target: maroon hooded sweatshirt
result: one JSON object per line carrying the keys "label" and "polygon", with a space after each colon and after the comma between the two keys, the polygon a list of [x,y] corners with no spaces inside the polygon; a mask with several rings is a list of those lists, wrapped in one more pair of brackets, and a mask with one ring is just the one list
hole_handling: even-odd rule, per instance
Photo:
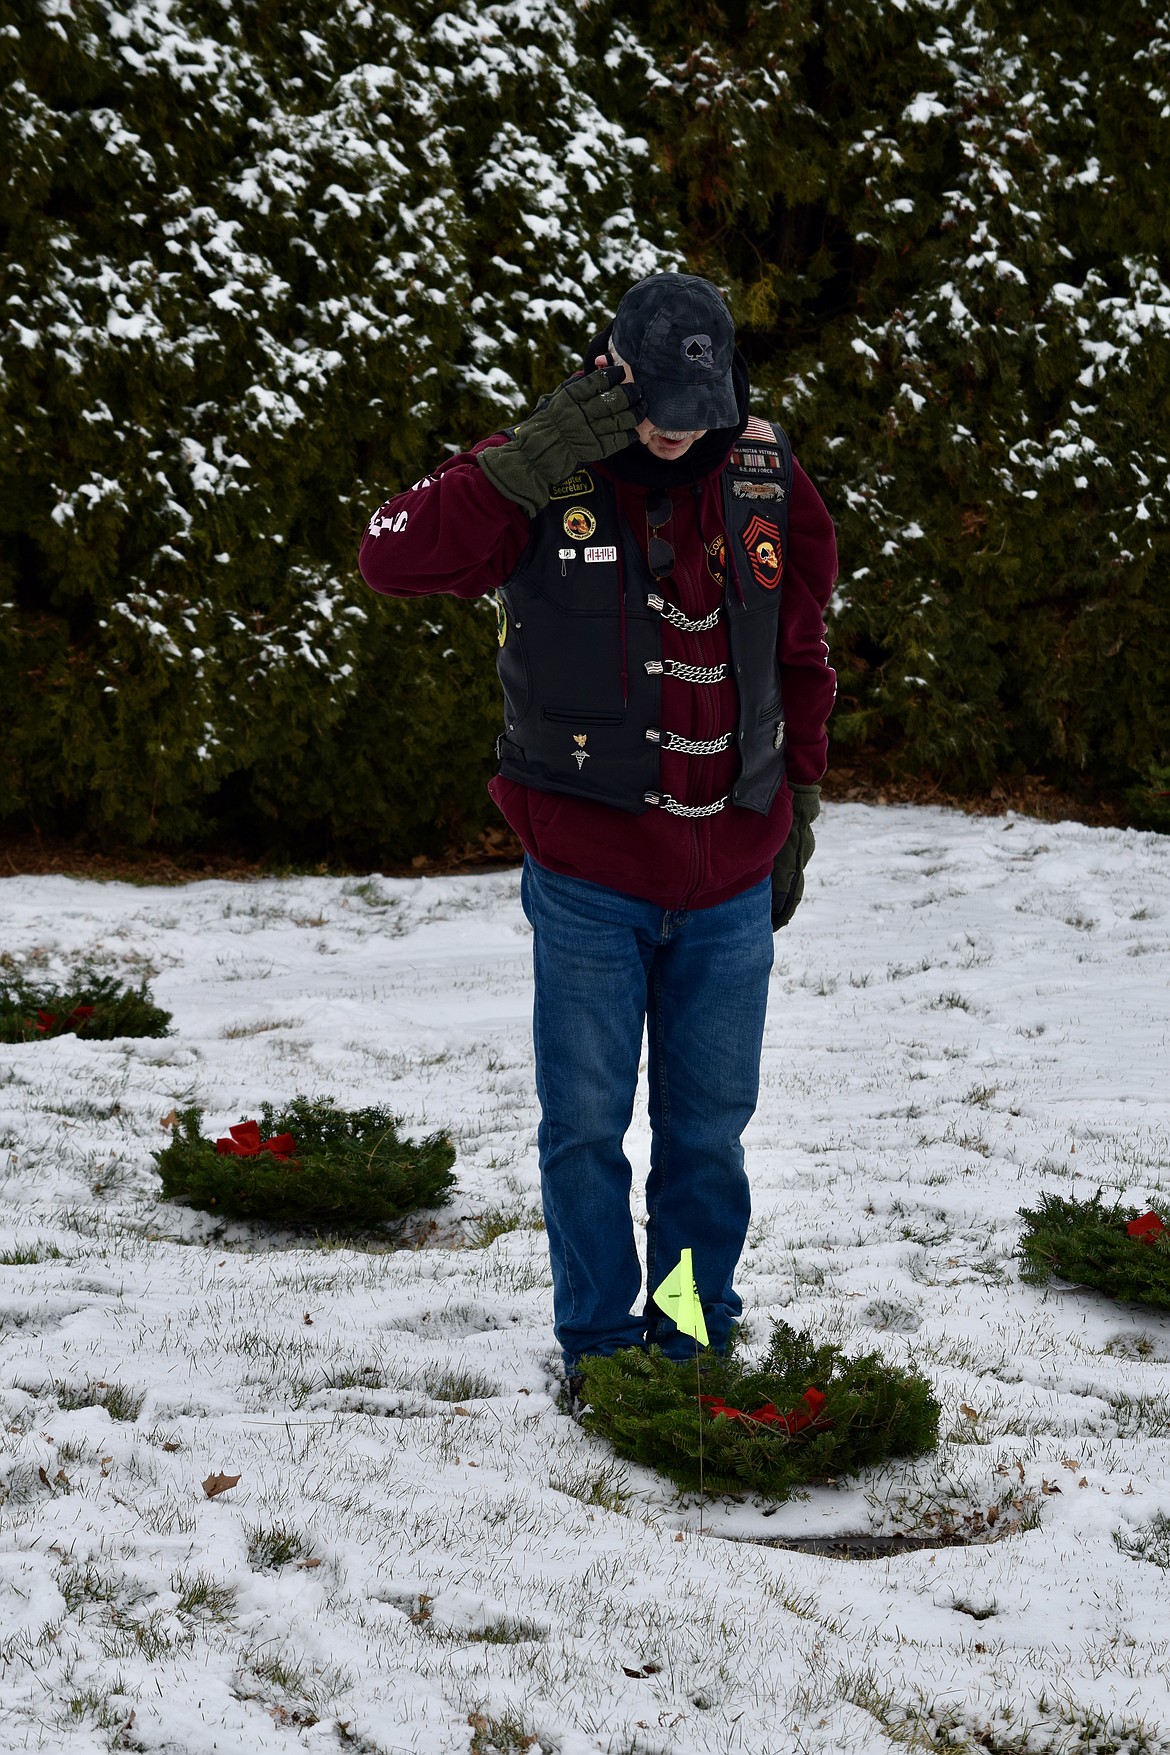
{"label": "maroon hooded sweatshirt", "polygon": [[[730,805],[714,817],[690,820],[653,807],[636,816],[589,800],[548,793],[496,776],[488,785],[491,796],[529,854],[552,871],[597,883],[672,910],[707,907],[728,899],[766,878],[792,824],[789,784],[782,784],[768,815]],[[365,531],[359,562],[363,580],[377,592],[402,598],[438,593],[473,599],[490,593],[506,582],[530,539],[530,521],[522,509],[499,493],[474,459],[477,452],[507,439],[499,433],[439,465],[422,482],[385,503]],[[827,749],[826,723],[836,694],[822,619],[837,573],[833,522],[806,474],[794,460],[787,553],[782,576],[778,652],[786,728],[787,781],[814,784],[824,772]],[[719,475],[747,420],[747,371],[737,354],[735,377],[741,416],[738,427],[707,435],[676,463],[663,464],[638,444],[606,463],[588,462],[589,469],[614,481],[621,513],[646,552],[646,497],[667,488],[673,519],[658,531],[675,549],[676,568],[659,589],[691,619],[704,618],[722,600],[725,543]],[[738,727],[738,695],[731,675],[718,685],[695,686],[665,675],[661,684],[661,726],[691,739],[713,739]],[[729,792],[739,769],[734,744],[719,755],[701,757],[661,751],[661,788],[685,804],[706,804]],[[696,665],[730,664],[725,616],[702,634],[685,634],[662,622],[662,657]],[[586,355],[590,363],[605,346],[602,335]]]}

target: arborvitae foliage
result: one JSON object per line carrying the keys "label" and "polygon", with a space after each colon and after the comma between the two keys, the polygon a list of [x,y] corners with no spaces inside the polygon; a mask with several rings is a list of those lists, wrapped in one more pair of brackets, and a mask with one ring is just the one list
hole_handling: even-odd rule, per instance
{"label": "arborvitae foliage", "polygon": [[924,1378],[889,1365],[877,1353],[851,1358],[833,1344],[818,1345],[782,1322],[775,1323],[769,1352],[758,1368],[749,1368],[734,1350],[727,1358],[702,1353],[701,1394],[720,1398],[729,1406],[749,1413],[771,1402],[781,1412],[792,1411],[810,1386],[827,1396],[817,1426],[792,1434],[698,1411],[695,1364],[671,1362],[655,1349],[647,1353],[631,1349],[584,1361],[586,1426],[607,1439],[619,1454],[660,1471],[685,1492],[700,1489],[700,1419],[702,1428],[703,1482],[707,1492],[756,1495],[782,1500],[801,1483],[849,1474],[893,1456],[925,1453],[936,1444],[939,1409]]}
{"label": "arborvitae foliage", "polygon": [[1170,486],[1165,413],[1170,396],[1170,32],[1162,0],[896,0],[788,0],[783,6],[670,8],[663,0],[635,0],[621,44],[649,82],[651,130],[678,188],[692,266],[730,284],[762,410],[783,417],[840,525],[842,572],[831,635],[842,681],[833,739],[883,748],[894,766],[980,785],[1004,769],[1036,769],[1130,792],[1133,809],[1170,827],[1170,808],[1154,794],[1170,786]]}
{"label": "arborvitae foliage", "polygon": [[601,115],[589,92],[596,60],[581,46],[586,23],[550,0],[460,1],[441,11],[418,0],[293,0],[277,8],[257,0],[148,0],[128,10],[80,1],[26,8],[0,34],[0,285],[6,318],[0,362],[0,817],[172,845],[219,830],[257,846],[329,846],[371,859],[431,848],[481,820],[497,719],[493,617],[468,606],[383,604],[356,577],[357,542],[370,511],[440,458],[490,431],[564,374],[595,315],[663,258],[642,233],[653,185],[646,143]]}
{"label": "arborvitae foliage", "polygon": [[1019,1251],[1024,1264],[1020,1273],[1025,1280],[1043,1282],[1053,1275],[1070,1282],[1095,1287],[1115,1298],[1170,1310],[1170,1210],[1164,1208],[1158,1215],[1168,1227],[1153,1238],[1129,1236],[1125,1225],[1148,1209],[1105,1207],[1100,1189],[1090,1200],[1080,1201],[1043,1193],[1037,1209],[1019,1209],[1026,1223]]}
{"label": "arborvitae foliage", "polygon": [[444,1204],[453,1185],[454,1146],[442,1132],[418,1141],[398,1136],[396,1117],[376,1106],[347,1113],[328,1099],[297,1096],[279,1112],[269,1103],[262,1106],[258,1120],[262,1141],[289,1132],[296,1143],[290,1158],[263,1151],[247,1157],[218,1154],[215,1142],[200,1135],[201,1110],[194,1106],[180,1111],[171,1144],[154,1155],[162,1178],[162,1196],[227,1217],[297,1225],[380,1224],[398,1221],[411,1212]]}
{"label": "arborvitae foliage", "polygon": [[170,1033],[171,1014],[154,1004],[145,982],[133,987],[80,966],[65,983],[33,983],[20,973],[0,974],[0,1043],[37,1042],[70,1033],[89,1040],[106,1040],[122,1037],[163,1037]]}
{"label": "arborvitae foliage", "polygon": [[472,604],[378,602],[356,579],[355,548],[369,511],[444,455],[500,425],[561,376],[628,282],[680,258],[728,287],[757,385],[757,408],[784,419],[840,525],[843,572],[831,625],[842,682],[834,739],[883,751],[893,767],[980,785],[1016,768],[1125,793],[1139,820],[1170,828],[1170,488],[1164,412],[1170,393],[1170,35],[1162,0],[796,0],[755,8],[647,0],[566,8],[547,0],[451,4],[148,0],[126,12],[80,1],[25,10],[0,36],[0,287],[8,320],[0,350],[0,819],[171,846],[226,834],[253,847],[401,859],[481,826],[497,714],[492,617]]}

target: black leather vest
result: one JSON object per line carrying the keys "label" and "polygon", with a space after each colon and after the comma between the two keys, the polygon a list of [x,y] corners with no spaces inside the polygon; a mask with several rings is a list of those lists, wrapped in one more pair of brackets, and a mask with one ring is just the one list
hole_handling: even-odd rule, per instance
{"label": "black leather vest", "polygon": [[[499,636],[498,670],[505,698],[505,729],[496,743],[501,775],[537,790],[576,796],[637,814],[659,803],[661,617],[648,601],[659,590],[636,541],[621,517],[614,485],[594,470],[582,469],[553,489],[549,505],[533,519],[531,540],[498,596]],[[783,430],[753,418],[721,474],[727,561],[723,605],[740,708],[736,736],[741,768],[730,795],[733,805],[767,814],[784,774],[784,727],[777,645],[792,473],[791,451]]]}

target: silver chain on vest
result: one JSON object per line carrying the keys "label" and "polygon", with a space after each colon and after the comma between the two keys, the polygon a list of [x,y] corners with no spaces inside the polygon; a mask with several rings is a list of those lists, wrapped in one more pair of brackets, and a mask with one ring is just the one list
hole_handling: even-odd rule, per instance
{"label": "silver chain on vest", "polygon": [[[652,728],[646,731],[647,740],[658,742],[665,751],[694,756],[709,756],[722,753],[731,747],[735,733],[729,732],[708,740],[689,739],[675,732],[663,732]],[[645,667],[648,674],[664,674],[692,684],[712,685],[725,680],[731,673],[727,663],[710,666],[691,665],[668,659],[664,661],[648,661]],[[663,620],[682,633],[699,633],[709,631],[720,621],[721,605],[701,619],[690,618],[656,592],[647,597],[647,605],[659,613]],[[723,811],[731,801],[728,794],[706,805],[685,805],[671,795],[646,792],[645,803],[659,807],[675,817],[693,820],[713,817]]]}
{"label": "silver chain on vest", "polygon": [[651,675],[664,674],[686,682],[705,685],[719,683],[730,675],[729,666],[725,663],[713,666],[700,666],[681,663],[677,661],[668,659],[664,661],[650,660],[645,663],[645,671]]}
{"label": "silver chain on vest", "polygon": [[646,600],[648,607],[658,612],[664,621],[679,631],[690,633],[697,633],[711,630],[716,626],[722,613],[721,606],[717,606],[712,612],[702,619],[693,619],[686,616],[677,606],[670,604],[659,594],[650,594]]}
{"label": "silver chain on vest", "polygon": [[734,741],[734,732],[728,732],[711,740],[700,740],[690,739],[672,731],[663,732],[656,728],[648,728],[645,735],[647,740],[660,744],[661,748],[669,752],[700,756],[714,755],[726,751]]}
{"label": "silver chain on vest", "polygon": [[692,806],[684,805],[668,794],[660,794],[647,792],[644,796],[647,804],[657,806],[680,818],[695,819],[709,818],[721,812],[730,803],[730,796],[726,795],[710,804]]}

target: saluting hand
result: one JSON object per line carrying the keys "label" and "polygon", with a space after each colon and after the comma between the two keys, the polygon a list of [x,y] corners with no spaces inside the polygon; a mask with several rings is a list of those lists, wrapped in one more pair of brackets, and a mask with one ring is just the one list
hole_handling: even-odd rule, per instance
{"label": "saluting hand", "polygon": [[567,381],[539,403],[536,410],[517,425],[511,440],[476,454],[478,463],[498,490],[534,517],[548,502],[550,489],[582,465],[614,455],[637,440],[636,391],[621,382],[626,368],[602,363],[594,372]]}

